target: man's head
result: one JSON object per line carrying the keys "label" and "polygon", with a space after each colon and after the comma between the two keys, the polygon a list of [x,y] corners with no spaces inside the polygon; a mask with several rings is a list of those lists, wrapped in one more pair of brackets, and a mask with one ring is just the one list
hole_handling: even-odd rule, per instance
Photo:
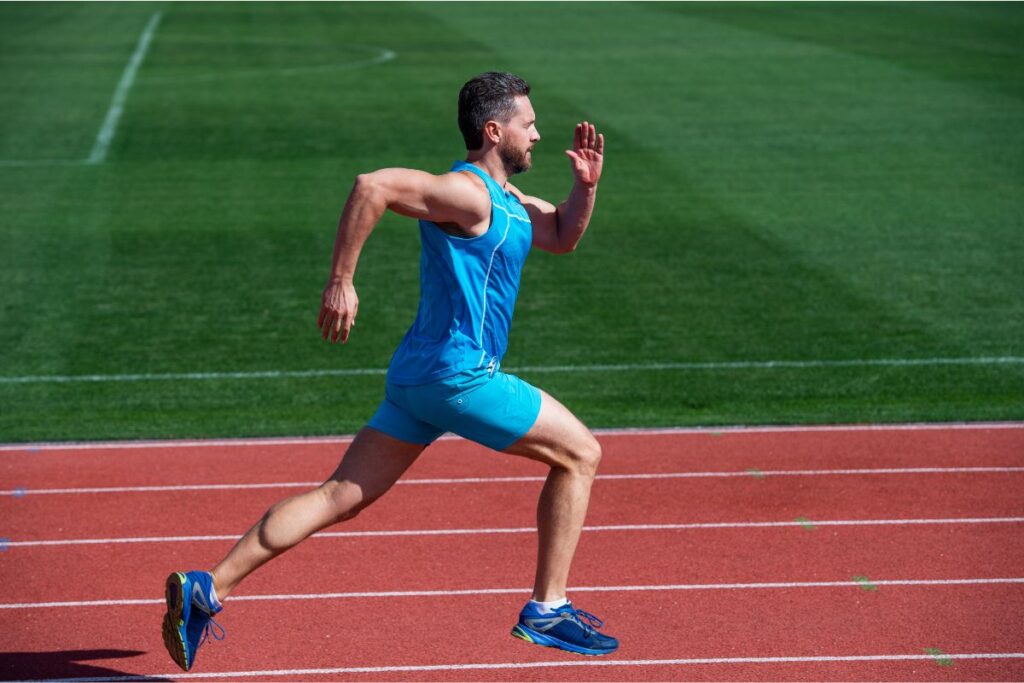
{"label": "man's head", "polygon": [[488,72],[476,77],[465,84],[459,94],[458,122],[468,150],[475,151],[480,150],[488,143],[496,147],[509,175],[528,170],[531,164],[530,149],[540,138],[535,126],[535,116],[528,95],[531,89],[526,81],[510,73]]}

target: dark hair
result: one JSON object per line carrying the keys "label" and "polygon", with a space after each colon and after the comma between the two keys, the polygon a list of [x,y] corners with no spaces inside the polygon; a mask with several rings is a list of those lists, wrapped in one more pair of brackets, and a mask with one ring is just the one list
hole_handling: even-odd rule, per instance
{"label": "dark hair", "polygon": [[477,150],[483,146],[483,129],[488,119],[506,123],[516,112],[515,96],[529,95],[530,87],[525,80],[510,73],[498,72],[487,72],[477,76],[463,86],[459,94],[458,113],[458,123],[468,150]]}

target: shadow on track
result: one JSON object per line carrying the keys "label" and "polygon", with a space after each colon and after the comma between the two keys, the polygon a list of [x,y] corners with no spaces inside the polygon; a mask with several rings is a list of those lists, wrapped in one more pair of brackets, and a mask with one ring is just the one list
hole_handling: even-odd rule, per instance
{"label": "shadow on track", "polygon": [[145,654],[143,650],[71,650],[47,652],[0,652],[0,680],[62,679],[66,680],[83,678],[98,679],[124,679],[143,681],[161,681],[172,680],[167,678],[146,676],[110,668],[81,663],[90,660],[104,660],[134,657]]}

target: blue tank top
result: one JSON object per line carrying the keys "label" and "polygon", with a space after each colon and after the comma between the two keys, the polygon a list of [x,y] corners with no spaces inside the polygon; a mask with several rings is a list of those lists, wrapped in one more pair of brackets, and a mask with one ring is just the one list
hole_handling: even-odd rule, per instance
{"label": "blue tank top", "polygon": [[505,191],[484,171],[466,161],[456,161],[451,171],[471,171],[484,180],[490,196],[491,212],[489,228],[483,235],[467,238],[448,234],[433,222],[419,220],[422,247],[420,263],[420,300],[417,316],[392,358],[387,377],[389,382],[402,385],[425,384],[474,368],[497,369],[505,352],[522,269],[532,243],[532,226],[526,211],[516,196]]}

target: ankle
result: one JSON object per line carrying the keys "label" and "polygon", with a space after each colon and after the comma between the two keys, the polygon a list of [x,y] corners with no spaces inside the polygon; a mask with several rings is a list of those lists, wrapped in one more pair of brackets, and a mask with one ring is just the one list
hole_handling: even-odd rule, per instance
{"label": "ankle", "polygon": [[211,572],[213,577],[212,586],[212,596],[218,603],[222,603],[228,596],[234,587],[223,583],[218,580],[216,573]]}
{"label": "ankle", "polygon": [[554,612],[555,610],[570,603],[567,598],[563,596],[560,598],[544,601],[534,598],[529,601],[529,604],[535,608],[542,614]]}

